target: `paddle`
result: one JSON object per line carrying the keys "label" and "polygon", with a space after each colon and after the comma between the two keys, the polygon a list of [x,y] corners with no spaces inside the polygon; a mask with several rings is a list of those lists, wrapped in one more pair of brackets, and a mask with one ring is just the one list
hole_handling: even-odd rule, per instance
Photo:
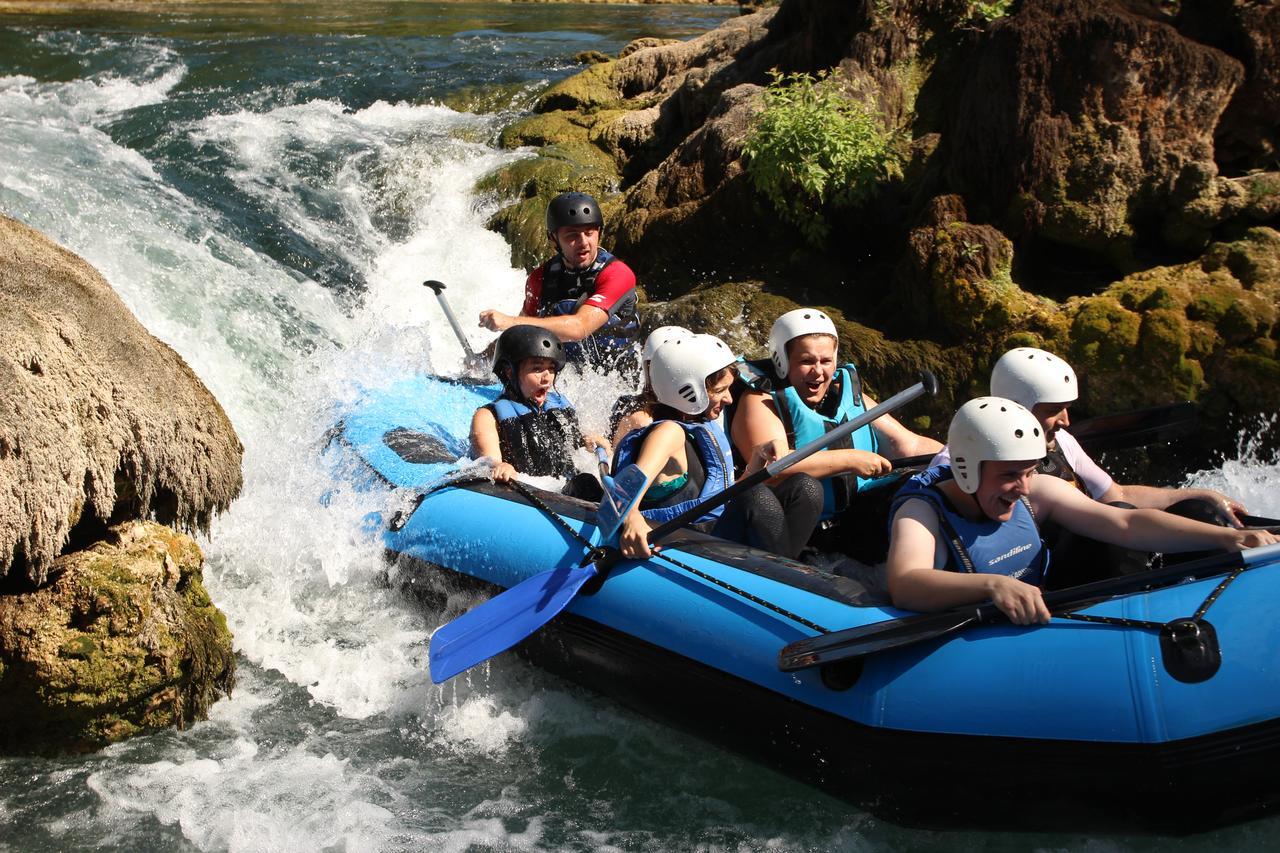
{"label": "paddle", "polygon": [[1087,419],[1067,429],[1087,450],[1094,452],[1139,446],[1187,435],[1197,424],[1200,409],[1197,404],[1187,401]]}
{"label": "paddle", "polygon": [[[579,590],[598,571],[594,562],[579,566],[558,568],[530,577],[444,625],[432,636],[429,647],[429,670],[433,682],[438,684],[510,648],[530,635],[561,611]],[[607,543],[614,539],[623,520],[641,496],[649,478],[639,467],[632,465],[605,481],[606,491],[597,514],[597,534],[591,538]]]}
{"label": "paddle", "polygon": [[467,338],[443,293],[446,287],[442,282],[435,280],[422,281],[423,286],[429,288],[434,292],[447,320],[452,328],[464,351],[465,357],[465,369],[470,373],[487,373],[487,363],[484,357],[475,353],[471,347]]}
{"label": "paddle", "polygon": [[1275,519],[1251,515],[1243,515],[1238,517],[1246,528],[1257,528],[1264,529],[1274,534],[1280,534],[1280,519]]}
{"label": "paddle", "polygon": [[[1190,401],[1170,404],[1087,419],[1072,425],[1068,430],[1086,451],[1095,452],[1140,446],[1185,435],[1194,428],[1198,417],[1198,406]],[[930,462],[934,454],[925,454],[890,461],[895,470],[925,466]]]}
{"label": "paddle", "polygon": [[[779,670],[790,672],[839,661],[856,659],[875,653],[944,637],[970,626],[1002,621],[1005,617],[994,604],[988,603],[934,613],[918,614],[829,633],[796,641],[784,647],[779,654]],[[1113,578],[1045,594],[1044,601],[1052,614],[1076,610],[1120,594],[1222,573],[1242,567],[1248,568],[1280,558],[1280,543],[1238,552],[1232,552],[1168,566],[1161,569]]]}
{"label": "paddle", "polygon": [[[556,568],[530,577],[437,630],[428,649],[432,680],[438,683],[514,645],[542,626],[563,609],[586,582],[621,556],[611,547],[604,547],[587,554],[594,561],[576,568]],[[917,385],[903,391],[782,458],[762,468],[649,532],[649,543],[654,543],[790,466],[840,440],[865,425],[926,393],[937,394],[937,379],[926,370]],[[614,478],[626,500],[616,500],[617,518],[604,517],[607,501],[601,501],[600,544],[612,546],[618,527],[639,498],[644,482],[632,493],[628,473],[637,466],[630,466]]]}

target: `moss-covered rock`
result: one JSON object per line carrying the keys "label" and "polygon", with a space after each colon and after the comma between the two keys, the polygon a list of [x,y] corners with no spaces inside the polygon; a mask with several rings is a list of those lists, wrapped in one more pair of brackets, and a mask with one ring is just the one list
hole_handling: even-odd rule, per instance
{"label": "moss-covered rock", "polygon": [[593,64],[583,71],[552,86],[543,93],[538,100],[535,109],[538,113],[564,110],[588,113],[617,103],[622,99],[614,81],[615,62],[611,60]]}
{"label": "moss-covered rock", "polygon": [[229,692],[234,682],[232,639],[223,615],[212,604],[202,584],[202,553],[193,539],[153,522],[130,522],[113,528],[107,540],[56,559],[51,585],[26,593],[0,595],[0,719],[0,749],[9,752],[74,752],[91,750],[143,731],[190,724],[204,718],[215,699]]}
{"label": "moss-covered rock", "polygon": [[1083,300],[1075,312],[1070,331],[1070,355],[1077,365],[1089,365],[1104,369],[1119,369],[1136,346],[1141,325],[1141,316],[1123,307],[1114,296],[1104,295]]}
{"label": "moss-covered rock", "polygon": [[931,332],[950,343],[967,342],[976,348],[1004,338],[1015,328],[1030,333],[1049,334],[1057,322],[1058,308],[1051,301],[1028,294],[1012,280],[1013,246],[1007,238],[992,226],[968,223],[963,201],[957,196],[940,196],[931,202],[920,225],[908,238],[909,250],[897,272],[898,290],[889,302],[915,317],[928,318]]}
{"label": "moss-covered rock", "polygon": [[[1277,297],[1275,248],[1280,248],[1280,235],[1271,229],[1254,228],[1239,241],[1211,245],[1200,261],[1145,270],[1113,284],[1102,294],[1069,302],[1064,312],[1071,318],[1069,333],[1056,341],[1086,379],[1084,407],[1091,411],[1110,411],[1166,402],[1172,399],[1205,399],[1216,412],[1238,408],[1263,413],[1275,394],[1256,392],[1257,383],[1271,375],[1280,310]],[[1245,365],[1256,368],[1257,376],[1244,383],[1257,393],[1243,394],[1238,391]]]}

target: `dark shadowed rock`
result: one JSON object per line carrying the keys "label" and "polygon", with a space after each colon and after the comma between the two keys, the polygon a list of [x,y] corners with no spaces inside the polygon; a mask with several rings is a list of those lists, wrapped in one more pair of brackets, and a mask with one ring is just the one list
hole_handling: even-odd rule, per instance
{"label": "dark shadowed rock", "polygon": [[54,560],[71,539],[81,544],[98,538],[108,525],[127,518],[147,518],[187,527],[205,527],[212,513],[226,508],[241,488],[241,445],[223,409],[180,357],[141,326],[98,272],[87,263],[21,223],[0,216],[0,576],[14,571],[36,585],[43,584]]}
{"label": "dark shadowed rock", "polygon": [[[1119,265],[1126,266],[1139,231],[1158,233],[1173,215],[1218,188],[1212,140],[1221,115],[1245,76],[1240,62],[1217,50],[1184,37],[1173,27],[1106,0],[1027,0],[1014,16],[997,22],[975,43],[942,140],[951,186],[964,195],[974,213],[995,219],[1014,238],[1036,233],[1056,242],[1110,256]],[[1173,237],[1204,242],[1207,235],[1178,232]]]}
{"label": "dark shadowed rock", "polygon": [[1239,60],[1245,68],[1245,79],[1226,108],[1215,134],[1215,160],[1229,173],[1237,175],[1256,168],[1274,170],[1280,153],[1280,3],[1249,0],[1185,0],[1180,5],[1177,26],[1187,36],[1221,50]]}

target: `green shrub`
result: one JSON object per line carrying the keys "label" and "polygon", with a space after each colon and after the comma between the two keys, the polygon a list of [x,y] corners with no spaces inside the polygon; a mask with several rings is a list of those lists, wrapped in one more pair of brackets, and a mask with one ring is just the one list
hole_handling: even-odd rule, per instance
{"label": "green shrub", "polygon": [[1013,0],[976,0],[971,4],[971,14],[982,18],[987,21],[991,21],[1009,14],[1013,4]]}
{"label": "green shrub", "polygon": [[855,207],[873,194],[882,180],[900,174],[899,157],[893,145],[893,134],[884,128],[879,112],[843,94],[834,80],[802,74],[783,75],[775,71],[764,95],[764,110],[757,115],[744,147],[746,169],[757,191],[770,200],[783,219],[794,225],[811,244],[821,246],[830,230],[825,214],[829,210]]}

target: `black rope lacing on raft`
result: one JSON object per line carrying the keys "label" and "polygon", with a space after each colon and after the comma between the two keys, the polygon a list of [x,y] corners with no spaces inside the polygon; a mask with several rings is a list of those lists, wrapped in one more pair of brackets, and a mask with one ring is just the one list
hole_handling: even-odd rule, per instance
{"label": "black rope lacing on raft", "polygon": [[[820,633],[829,633],[828,629],[797,614],[681,562],[659,551],[654,553],[655,557],[666,561],[694,576],[713,584],[764,608]],[[547,515],[587,549],[582,564],[605,558],[609,548],[592,546],[590,542],[558,515],[529,488],[516,480],[511,480],[509,485]]]}
{"label": "black rope lacing on raft", "polygon": [[[1161,631],[1166,628],[1166,624],[1120,617],[1113,617],[1071,613],[1055,613],[1053,616],[1076,621]],[[1227,587],[1247,569],[1246,564],[1238,567],[1218,584],[1201,605],[1194,615],[1188,619],[1177,621],[1196,622],[1202,619],[1212,605]]]}
{"label": "black rope lacing on raft", "polygon": [[656,557],[664,560],[697,577],[729,591],[747,600],[822,634],[830,633],[829,629],[744,590],[735,587],[712,576],[685,564],[661,552],[655,552]]}

